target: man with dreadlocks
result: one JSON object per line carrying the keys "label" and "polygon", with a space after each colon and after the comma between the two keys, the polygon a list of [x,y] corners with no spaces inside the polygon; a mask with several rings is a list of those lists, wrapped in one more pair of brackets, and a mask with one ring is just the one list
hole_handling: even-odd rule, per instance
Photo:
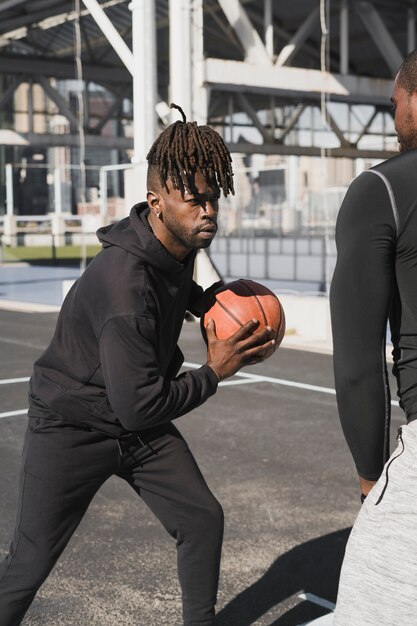
{"label": "man with dreadlocks", "polygon": [[257,322],[250,322],[227,341],[217,340],[213,321],[207,327],[207,363],[198,369],[178,374],[183,358],[177,344],[186,309],[199,316],[204,306],[204,292],[191,280],[196,250],[209,246],[217,230],[218,202],[221,188],[225,196],[234,190],[230,155],[220,136],[210,128],[182,120],[165,129],[148,152],[148,200],[133,207],[129,217],[97,231],[103,248],[65,298],[52,342],[36,362],[30,384],[28,429],[25,440],[16,529],[8,556],[0,566],[0,626],[17,626],[80,522],[98,488],[113,474],[126,480],[176,540],[178,555],[178,571],[183,597],[183,620],[186,625],[212,626],[218,581],[223,525],[222,507],[211,493],[187,445],[172,420],[198,407],[217,391],[218,381],[232,375],[245,364],[261,361],[274,351],[274,341],[269,339],[269,329],[256,330]]}

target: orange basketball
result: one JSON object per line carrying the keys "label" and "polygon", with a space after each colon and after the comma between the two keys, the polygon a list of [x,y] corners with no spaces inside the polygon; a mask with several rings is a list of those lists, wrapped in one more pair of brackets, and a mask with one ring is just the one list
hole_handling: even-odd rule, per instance
{"label": "orange basketball", "polygon": [[285,316],[283,308],[277,296],[264,285],[248,279],[239,279],[220,287],[214,294],[215,302],[205,314],[203,322],[205,329],[209,318],[213,319],[215,323],[216,334],[219,339],[227,339],[251,319],[256,319],[260,322],[259,329],[269,325],[272,329],[271,338],[276,339],[276,348],[281,344],[285,331]]}

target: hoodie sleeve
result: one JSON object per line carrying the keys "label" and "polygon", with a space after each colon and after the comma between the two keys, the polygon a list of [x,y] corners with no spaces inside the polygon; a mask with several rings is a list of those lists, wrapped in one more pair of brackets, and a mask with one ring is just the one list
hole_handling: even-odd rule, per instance
{"label": "hoodie sleeve", "polygon": [[218,380],[212,369],[207,364],[196,370],[185,372],[171,380],[163,376],[154,341],[155,334],[154,321],[144,316],[132,316],[111,318],[103,328],[99,341],[102,369],[111,407],[124,428],[130,431],[145,429],[175,419],[202,404],[217,391]]}

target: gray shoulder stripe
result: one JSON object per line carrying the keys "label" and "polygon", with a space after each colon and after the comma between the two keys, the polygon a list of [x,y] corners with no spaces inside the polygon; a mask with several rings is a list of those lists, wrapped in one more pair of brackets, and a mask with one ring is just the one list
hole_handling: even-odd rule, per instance
{"label": "gray shoulder stripe", "polygon": [[396,226],[396,232],[398,235],[399,227],[399,216],[396,203],[395,197],[390,183],[386,176],[379,171],[375,170],[366,170],[366,172],[372,173],[380,177],[383,181],[386,187],[390,200],[393,213],[394,219]]}

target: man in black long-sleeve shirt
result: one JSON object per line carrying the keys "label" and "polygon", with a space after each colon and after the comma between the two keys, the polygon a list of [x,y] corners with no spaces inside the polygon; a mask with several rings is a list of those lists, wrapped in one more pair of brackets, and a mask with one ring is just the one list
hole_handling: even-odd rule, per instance
{"label": "man in black long-sleeve shirt", "polygon": [[213,322],[207,324],[208,361],[199,369],[178,374],[183,358],[177,344],[186,310],[201,315],[205,304],[204,291],[191,280],[196,251],[209,245],[216,234],[219,194],[233,192],[231,157],[220,136],[208,127],[186,122],[185,117],[162,132],[148,153],[148,201],[134,206],[128,218],[97,232],[103,248],[72,288],[63,305],[52,342],[36,362],[31,380],[29,423],[25,441],[15,534],[8,555],[0,567],[0,626],[19,626],[37,591],[68,542],[98,489],[112,474],[124,479],[150,508],[177,542],[179,577],[183,595],[183,619],[186,626],[212,626],[218,581],[224,516],[220,505],[211,493],[187,445],[171,421],[203,403],[216,392],[219,380],[232,375],[245,364],[261,361],[275,350],[268,329],[256,331],[257,323],[252,320],[225,342],[217,339]]}
{"label": "man in black long-sleeve shirt", "polygon": [[[341,575],[334,626],[415,626],[417,618],[417,473],[417,93],[417,50],[405,59],[396,77],[392,99],[395,110],[395,126],[402,154],[363,173],[351,184],[340,210],[336,230],[338,258],[331,289],[331,304],[334,347],[334,365],[338,406],[343,430],[357,468],[364,503],[349,539]],[[400,405],[405,411],[407,424],[398,433],[399,444],[389,461],[390,394],[387,376],[385,340],[388,319],[390,324],[393,347],[394,372],[397,382]]]}

